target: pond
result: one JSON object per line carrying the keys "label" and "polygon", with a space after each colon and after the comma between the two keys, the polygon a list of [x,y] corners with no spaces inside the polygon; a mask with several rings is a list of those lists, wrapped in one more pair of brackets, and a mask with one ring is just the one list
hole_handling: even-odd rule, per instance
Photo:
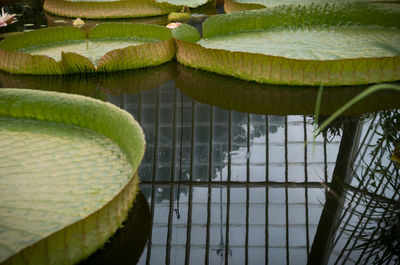
{"label": "pond", "polygon": [[[76,75],[61,77],[22,76],[0,73],[0,87],[29,88],[79,94],[107,101],[131,113],[143,128],[147,143],[145,156],[139,169],[141,192],[124,226],[105,246],[81,264],[170,264],[308,264],[399,264],[400,195],[399,165],[390,158],[399,142],[400,94],[389,91],[379,92],[352,107],[347,113],[314,139],[315,121],[314,111],[318,88],[262,85],[192,69],[173,62],[141,70],[120,72],[106,75]],[[72,23],[69,19],[53,17],[43,12],[41,1],[25,1],[8,5],[9,11],[18,14],[18,22],[2,30],[14,32]],[[337,87],[324,89],[321,108],[322,120],[366,87]],[[167,24],[166,17],[128,21]],[[192,19],[190,23],[200,29],[202,20]],[[214,13],[221,13],[223,8],[218,6]]]}

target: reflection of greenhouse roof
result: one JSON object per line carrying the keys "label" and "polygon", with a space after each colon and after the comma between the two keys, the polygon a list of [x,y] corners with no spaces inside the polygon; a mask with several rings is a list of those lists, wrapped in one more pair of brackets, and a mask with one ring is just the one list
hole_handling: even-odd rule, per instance
{"label": "reflection of greenhouse roof", "polygon": [[[152,264],[158,252],[162,257],[184,263],[185,257],[193,262],[193,255],[205,258],[212,264],[225,260],[245,262],[245,252],[252,253],[248,257],[249,264],[263,262],[267,254],[271,264],[295,263],[294,258],[301,264],[305,264],[310,253],[325,202],[324,180],[330,182],[336,159],[340,137],[330,138],[318,137],[315,147],[310,143],[305,147],[304,140],[312,141],[313,124],[308,116],[278,116],[249,114],[225,110],[199,103],[180,93],[171,81],[157,89],[136,94],[127,94],[116,96],[108,96],[108,100],[131,112],[135,117],[139,117],[147,137],[148,151],[141,166],[142,191],[152,203],[154,211],[153,228],[153,238],[147,249],[153,254],[142,257],[142,265],[147,260]],[[356,242],[356,237],[348,238],[346,233],[340,232],[330,259],[346,260],[351,264],[359,257],[357,252],[348,252],[341,246]],[[363,128],[360,154],[366,155],[367,144],[377,140],[367,123]],[[358,225],[351,212],[343,212],[340,220],[345,221],[344,228]],[[366,172],[361,157],[355,163],[357,172]],[[351,184],[357,188],[357,180]]]}
{"label": "reflection of greenhouse roof", "polygon": [[[207,180],[209,160],[210,130],[212,130],[213,162],[213,170],[216,172],[226,167],[228,150],[227,111],[216,108],[213,112],[214,120],[210,124],[210,107],[206,105],[197,103],[193,106],[193,101],[188,97],[184,96],[177,101],[175,105],[167,100],[175,95],[171,87],[174,84],[170,82],[162,86],[158,93],[160,103],[158,107],[159,116],[155,125],[154,116],[157,110],[154,105],[154,100],[157,96],[156,91],[147,91],[140,94],[140,96],[127,94],[123,96],[123,103],[121,97],[109,96],[107,98],[116,104],[122,104],[125,109],[130,111],[136,117],[141,112],[141,124],[149,138],[147,142],[147,150],[153,150],[155,142],[151,138],[157,136],[154,130],[158,131],[159,140],[156,147],[160,149],[158,156],[161,169],[166,175],[160,174],[161,180],[168,180],[170,175],[172,155],[171,143],[173,135],[171,131],[171,124],[173,124],[173,115],[175,111],[175,134],[177,145],[182,141],[182,152],[184,169],[189,169],[191,153],[190,148],[193,143],[195,147],[194,160],[194,169],[196,173],[193,178],[201,182]],[[244,160],[237,158],[246,156],[247,137],[246,132],[247,115],[239,112],[234,112],[231,118],[232,138],[231,154],[232,162]],[[251,136],[252,149],[250,153],[252,163],[257,168],[265,167],[265,162],[260,161],[265,154],[258,154],[265,139],[266,121],[263,115],[251,115]],[[283,116],[268,116],[268,132],[272,135],[273,147],[283,158],[284,154],[284,134],[285,120]],[[144,179],[152,174],[151,170],[153,159],[148,153],[143,162],[141,172]],[[289,139],[289,144],[297,150],[302,149],[301,138]],[[280,171],[284,169],[282,162],[273,162],[273,170]],[[297,162],[290,163],[293,169],[301,165],[303,162],[300,158]],[[301,121],[289,121],[290,125],[296,128],[301,125]],[[195,138],[191,139],[192,127],[195,126]],[[319,161],[324,162],[318,159],[310,164],[317,167]],[[180,150],[175,150],[176,160],[180,155]],[[191,114],[194,109],[196,113],[193,121]],[[264,175],[256,176],[259,180],[263,179]],[[315,181],[320,180],[320,176],[315,175]],[[183,111],[183,121],[180,119]]]}

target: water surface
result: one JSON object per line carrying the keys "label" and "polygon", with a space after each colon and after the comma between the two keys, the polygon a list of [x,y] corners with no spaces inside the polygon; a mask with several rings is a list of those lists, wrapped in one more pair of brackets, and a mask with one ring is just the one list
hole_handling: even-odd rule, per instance
{"label": "water surface", "polygon": [[[317,91],[312,87],[289,87],[262,85],[185,68],[173,62],[162,66],[101,76],[35,77],[0,74],[0,86],[24,87],[82,94],[110,102],[132,114],[140,123],[144,130],[147,142],[146,153],[139,170],[143,196],[149,205],[148,213],[140,211],[144,224],[152,223],[149,235],[141,235],[141,240],[149,239],[137,264],[306,264],[308,259],[324,260],[329,264],[372,264],[375,258],[379,261],[386,248],[376,243],[398,220],[400,194],[398,166],[389,158],[399,138],[399,94],[389,91],[381,92],[355,106],[348,114],[333,124],[328,131],[313,138],[315,116],[313,112]],[[112,240],[105,248],[108,263],[137,262],[139,254],[124,247],[140,240],[135,237],[121,237]],[[364,88],[356,87],[325,89],[323,96],[324,114],[329,114]],[[384,264],[396,264],[396,255],[391,255]],[[102,258],[95,254],[87,262],[98,263]],[[128,222],[125,229],[137,227],[137,222]],[[341,182],[332,177],[334,171],[342,177]],[[366,244],[363,238],[372,239]]]}

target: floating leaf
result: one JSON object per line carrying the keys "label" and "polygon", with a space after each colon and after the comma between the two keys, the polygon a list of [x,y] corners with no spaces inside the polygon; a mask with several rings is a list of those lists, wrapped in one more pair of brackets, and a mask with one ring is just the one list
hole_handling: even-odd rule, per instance
{"label": "floating leaf", "polygon": [[162,0],[158,1],[152,0],[128,0],[114,1],[110,0],[104,1],[81,1],[59,0],[47,0],[44,4],[44,9],[48,12],[59,16],[70,17],[76,17],[93,19],[114,18],[122,18],[143,17],[163,15],[176,11],[179,11],[183,6],[187,6],[191,8],[195,8],[213,1],[211,0]]}
{"label": "floating leaf", "polygon": [[179,27],[173,31],[177,46],[177,60],[183,64],[209,71],[263,83],[297,85],[326,85],[330,86],[347,85],[356,85],[400,80],[400,56],[385,48],[381,44],[400,47],[400,17],[398,13],[392,11],[379,9],[367,4],[358,4],[332,5],[327,4],[303,6],[284,6],[256,11],[250,11],[210,17],[203,23],[203,38],[198,41],[188,41],[188,32],[186,28]]}
{"label": "floating leaf", "polygon": [[95,72],[97,67],[101,71],[117,71],[157,65],[164,63],[172,59],[175,53],[175,48],[170,30],[162,26],[124,23],[110,23],[99,25],[93,28],[87,37],[82,30],[72,27],[59,27],[42,29],[8,38],[0,42],[0,69],[7,72],[22,74],[57,74],[88,73]]}
{"label": "floating leaf", "polygon": [[193,27],[187,24],[182,24],[179,26],[179,30],[174,29],[173,32],[174,37],[180,40],[183,40],[189,42],[196,42],[200,40],[201,38],[201,37],[198,31]]}
{"label": "floating leaf", "polygon": [[62,52],[62,61],[66,69],[66,72],[71,73],[75,73],[73,72],[80,73],[84,73],[95,72],[95,68],[92,62],[87,58],[81,55],[75,53],[69,52]]}
{"label": "floating leaf", "polygon": [[29,264],[73,264],[85,258],[103,245],[122,223],[125,218],[138,189],[138,178],[135,174],[144,154],[144,136],[140,127],[129,114],[110,104],[80,96],[38,91],[13,89],[0,89],[0,158],[1,162],[0,173],[0,231],[1,235],[0,260],[3,264],[16,264],[29,262]]}
{"label": "floating leaf", "polygon": [[[227,13],[231,13],[240,11],[257,9],[268,8],[284,5],[305,5],[327,3],[332,3],[332,0],[224,0],[224,8]],[[367,2],[373,4],[379,4],[382,8],[382,4],[386,2],[383,1],[359,0],[333,0],[337,4],[343,4],[347,2]]]}

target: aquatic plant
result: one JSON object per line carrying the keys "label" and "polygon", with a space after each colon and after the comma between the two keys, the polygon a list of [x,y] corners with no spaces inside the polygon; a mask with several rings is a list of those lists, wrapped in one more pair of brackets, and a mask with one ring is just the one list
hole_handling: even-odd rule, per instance
{"label": "aquatic plant", "polygon": [[347,252],[360,251],[361,254],[356,262],[361,263],[384,264],[390,260],[395,264],[400,263],[400,206],[399,195],[400,187],[399,162],[390,159],[395,152],[395,147],[400,144],[400,133],[399,128],[400,114],[400,110],[391,110],[377,112],[377,121],[374,125],[379,129],[374,142],[368,145],[369,153],[373,159],[368,165],[364,159],[360,159],[360,163],[365,165],[365,170],[360,175],[355,169],[353,172],[359,184],[357,188],[351,186],[347,186],[347,197],[350,207],[347,211],[356,217],[360,221],[343,227],[342,228],[354,242],[347,248]]}
{"label": "aquatic plant", "polygon": [[[322,131],[332,123],[332,122],[355,104],[374,93],[378,91],[385,90],[393,90],[397,92],[400,92],[400,85],[394,84],[388,84],[382,83],[384,84],[379,84],[373,85],[369,87],[348,101],[331,115],[326,119],[325,119],[323,123],[319,125],[315,132],[315,135],[319,134]],[[315,115],[317,116],[319,115],[320,103],[316,103],[316,108]],[[323,90],[322,86],[319,91],[319,94],[321,94]],[[318,101],[320,101],[322,96],[318,96],[317,102]],[[318,122],[318,118],[316,122],[317,124]]]}
{"label": "aquatic plant", "polygon": [[88,0],[84,1],[74,0],[46,0],[44,4],[44,9],[48,12],[59,16],[70,17],[76,17],[92,19],[117,18],[122,18],[143,17],[163,15],[180,10],[183,6],[187,6],[191,8],[195,8],[206,4],[214,0],[167,0],[163,1],[159,0],[111,0],[107,1],[95,0]]}
{"label": "aquatic plant", "polygon": [[168,20],[171,21],[182,21],[190,19],[190,13],[182,12],[173,12],[168,15]]}
{"label": "aquatic plant", "polygon": [[29,32],[8,38],[0,42],[0,69],[9,73],[22,74],[36,74],[55,75],[77,73],[108,72],[140,68],[162,64],[172,59],[175,52],[174,42],[170,30],[161,26],[141,24],[119,23],[109,23],[98,25],[92,29],[86,37],[85,31],[72,27],[65,27],[47,28]]}
{"label": "aquatic plant", "polygon": [[0,23],[0,27],[4,27],[15,22],[16,21],[15,18],[16,14],[9,14],[6,12],[4,12],[4,7],[2,7],[1,10]]}
{"label": "aquatic plant", "polygon": [[203,37],[201,38],[196,29],[183,25],[173,31],[177,46],[176,59],[182,64],[201,69],[239,78],[263,83],[297,85],[324,85],[328,86],[357,85],[400,80],[400,56],[382,48],[382,44],[395,47],[400,45],[400,17],[397,12],[381,9],[367,4],[357,3],[340,5],[328,4],[317,4],[306,6],[282,6],[274,8],[252,11],[248,11],[210,17],[203,23]]}
{"label": "aquatic plant", "polygon": [[144,154],[145,144],[143,132],[141,128],[131,115],[108,103],[80,96],[50,92],[16,89],[0,89],[0,144],[2,152],[2,166],[0,170],[0,205],[0,229],[2,237],[2,243],[0,247],[0,263],[5,264],[23,264],[27,261],[31,264],[73,264],[85,258],[103,245],[122,223],[135,198],[138,188],[138,177],[136,173]]}
{"label": "aquatic plant", "polygon": [[129,212],[127,217],[123,224],[101,249],[100,249],[83,261],[80,265],[99,265],[122,264],[137,264],[143,253],[143,250],[146,244],[152,229],[151,224],[151,212],[148,203],[144,195],[141,191],[136,194],[136,197],[131,209]]}
{"label": "aquatic plant", "polygon": [[[224,0],[224,8],[226,13],[231,13],[240,11],[257,9],[268,8],[274,7],[282,5],[307,5],[319,3],[328,3],[333,1],[323,0]],[[367,2],[367,0],[334,0],[338,4],[342,4],[348,2],[364,1]]]}
{"label": "aquatic plant", "polygon": [[173,29],[178,27],[183,23],[179,22],[173,22],[166,25],[166,27],[170,29]]}

